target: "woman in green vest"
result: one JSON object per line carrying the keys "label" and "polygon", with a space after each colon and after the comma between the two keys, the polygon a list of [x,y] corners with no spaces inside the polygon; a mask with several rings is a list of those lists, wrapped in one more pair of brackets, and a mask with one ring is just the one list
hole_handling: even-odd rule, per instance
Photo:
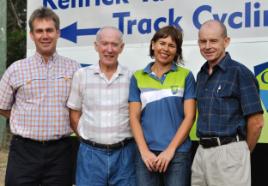
{"label": "woman in green vest", "polygon": [[153,61],[147,65],[144,69],[136,71],[131,78],[129,97],[130,119],[130,123],[139,151],[137,155],[136,164],[137,186],[156,186],[160,185],[171,186],[190,186],[191,162],[191,142],[189,137],[189,133],[195,119],[196,108],[195,107],[195,82],[192,72],[181,66],[182,60],[182,47],[183,37],[181,31],[173,26],[166,26],[157,31],[152,38],[150,45],[150,55]]}

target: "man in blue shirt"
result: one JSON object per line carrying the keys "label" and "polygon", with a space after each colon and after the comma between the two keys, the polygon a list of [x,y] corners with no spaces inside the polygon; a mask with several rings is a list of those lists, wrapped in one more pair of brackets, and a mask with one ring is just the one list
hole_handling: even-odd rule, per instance
{"label": "man in blue shirt", "polygon": [[262,114],[263,112],[259,96],[258,84],[256,79],[249,69],[243,65],[233,60],[225,49],[229,45],[230,39],[227,35],[226,28],[220,21],[210,20],[204,23],[200,29],[198,42],[201,54],[207,61],[202,67],[197,76],[197,103],[199,116],[197,122],[197,135],[200,139],[200,144],[197,150],[192,167],[192,186],[206,186],[215,185],[228,186],[232,185],[239,186],[251,186],[250,153],[254,148],[258,140],[264,123]]}

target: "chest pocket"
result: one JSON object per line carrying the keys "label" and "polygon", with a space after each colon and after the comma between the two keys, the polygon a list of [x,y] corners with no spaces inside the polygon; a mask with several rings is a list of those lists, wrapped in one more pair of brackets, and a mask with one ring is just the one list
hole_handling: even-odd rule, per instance
{"label": "chest pocket", "polygon": [[231,83],[223,83],[225,84],[220,84],[216,87],[215,88],[213,91],[213,95],[217,98],[230,98],[235,97],[233,98],[237,97],[238,93],[238,87],[235,85]]}
{"label": "chest pocket", "polygon": [[60,74],[58,75],[50,78],[44,77],[33,77],[29,79],[22,81],[21,87],[19,91],[23,92],[22,93],[22,99],[27,103],[32,103],[39,104],[42,102],[46,101],[50,101],[54,103],[59,101],[64,103],[66,102],[69,95],[71,85],[72,77],[71,75],[66,74]]}
{"label": "chest pocket", "polygon": [[227,115],[233,112],[233,110],[235,110],[239,108],[238,88],[236,85],[229,83],[225,83],[227,84],[218,85],[215,90],[214,88],[213,94],[214,100],[211,104],[213,104],[213,107],[215,111],[220,113],[218,114]]}
{"label": "chest pocket", "polygon": [[48,90],[48,95],[54,97],[54,98],[63,102],[66,102],[68,98],[71,86],[72,78],[73,77],[69,74],[59,74],[48,81],[50,84],[48,88],[52,90]]}
{"label": "chest pocket", "polygon": [[21,82],[21,87],[18,91],[22,93],[20,94],[19,94],[26,103],[30,103],[34,102],[37,103],[42,101],[46,92],[47,82],[45,76],[44,78],[36,77],[31,77],[33,78],[26,79]]}

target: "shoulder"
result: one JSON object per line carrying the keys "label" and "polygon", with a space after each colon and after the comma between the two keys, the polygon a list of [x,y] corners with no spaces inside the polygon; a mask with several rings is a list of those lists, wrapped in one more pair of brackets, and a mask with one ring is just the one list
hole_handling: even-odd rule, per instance
{"label": "shoulder", "polygon": [[14,62],[7,68],[6,72],[9,73],[13,73],[11,74],[16,73],[22,71],[26,70],[25,69],[29,68],[29,66],[33,60],[32,57],[30,57],[28,58],[21,59],[19,60]]}
{"label": "shoulder", "polygon": [[144,72],[144,69],[138,69],[140,70],[136,70],[133,74],[135,77],[144,75],[148,74]]}
{"label": "shoulder", "polygon": [[134,80],[139,82],[142,81],[143,81],[149,77],[148,73],[144,72],[144,69],[138,69],[140,70],[136,70],[133,74],[132,79],[134,79]]}
{"label": "shoulder", "polygon": [[189,69],[182,66],[178,66],[177,70],[178,68],[178,72],[186,74],[192,74],[191,70],[189,70]]}
{"label": "shoulder", "polygon": [[91,66],[82,67],[78,69],[75,73],[77,75],[87,75],[85,74],[90,75],[94,74],[95,71],[96,73],[96,66],[94,65],[89,65]]}
{"label": "shoulder", "polygon": [[133,74],[133,71],[132,71],[127,67],[123,65],[119,64],[121,73],[126,75],[126,76],[130,78]]}
{"label": "shoulder", "polygon": [[178,71],[186,73],[191,73],[191,71],[189,69],[182,66],[177,66]]}
{"label": "shoulder", "polygon": [[67,65],[65,66],[69,68],[71,67],[75,69],[76,69],[80,68],[80,64],[76,61],[75,60],[64,56],[58,55],[58,62],[63,63],[63,65]]}
{"label": "shoulder", "polygon": [[189,78],[194,78],[193,73],[191,72],[192,71],[187,68],[180,66],[179,67],[178,65],[177,70],[176,72],[181,76],[185,76],[183,77],[187,78],[191,77]]}
{"label": "shoulder", "polygon": [[237,61],[233,60],[232,60],[230,64],[227,68],[228,68],[230,72],[234,73],[235,72],[240,76],[254,76],[252,71],[247,67],[243,64]]}

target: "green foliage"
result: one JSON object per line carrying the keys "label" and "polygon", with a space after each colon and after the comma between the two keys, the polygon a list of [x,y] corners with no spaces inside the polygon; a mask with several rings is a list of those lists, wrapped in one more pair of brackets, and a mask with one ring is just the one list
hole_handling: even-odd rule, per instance
{"label": "green foliage", "polygon": [[27,5],[26,0],[8,0],[7,3],[7,67],[15,61],[19,59],[24,58],[26,55],[26,3]]}
{"label": "green foliage", "polygon": [[18,29],[7,33],[7,66],[8,66],[19,59],[24,58],[26,55],[26,33],[24,30],[20,30]]}

